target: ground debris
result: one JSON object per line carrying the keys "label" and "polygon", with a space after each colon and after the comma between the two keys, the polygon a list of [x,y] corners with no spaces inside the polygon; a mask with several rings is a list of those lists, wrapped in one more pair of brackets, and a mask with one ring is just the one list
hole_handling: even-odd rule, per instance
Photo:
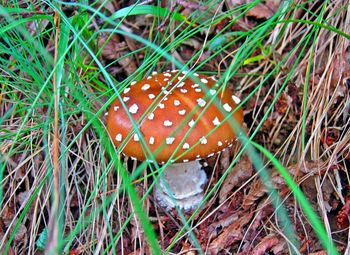
{"label": "ground debris", "polygon": [[253,215],[252,213],[248,213],[250,214],[245,214],[243,215],[237,220],[233,222],[218,235],[218,237],[213,240],[210,244],[208,248],[208,254],[213,255],[226,248],[233,245],[233,243],[237,241],[242,240],[244,227],[251,219]]}
{"label": "ground debris", "polygon": [[243,183],[249,178],[250,178],[253,172],[253,168],[251,163],[248,157],[244,156],[242,156],[235,166],[232,166],[234,167],[228,171],[230,171],[226,178],[225,179],[221,187],[219,194],[219,202],[222,203],[229,195],[233,188],[234,188],[239,185],[239,187]]}
{"label": "ground debris", "polygon": [[251,252],[251,255],[263,255],[271,251],[273,251],[273,254],[280,254],[285,248],[285,242],[281,242],[281,241],[277,236],[273,235],[269,235],[265,237],[254,247]]}

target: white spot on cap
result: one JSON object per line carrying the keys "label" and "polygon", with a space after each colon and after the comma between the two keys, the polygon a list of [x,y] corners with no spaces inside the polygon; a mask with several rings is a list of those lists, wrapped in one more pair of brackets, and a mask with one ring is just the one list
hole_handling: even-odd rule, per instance
{"label": "white spot on cap", "polygon": [[184,109],[182,110],[180,110],[178,111],[179,115],[185,115],[186,114],[186,110]]}
{"label": "white spot on cap", "polygon": [[169,145],[173,143],[175,139],[175,137],[167,137],[166,140],[166,144]]}
{"label": "white spot on cap", "polygon": [[129,97],[123,97],[123,101],[126,102],[131,98]]}
{"label": "white spot on cap", "polygon": [[210,78],[215,81],[217,81],[216,77],[215,76],[211,76]]}
{"label": "white spot on cap", "polygon": [[148,76],[147,79],[148,80],[152,79],[152,76]]}
{"label": "white spot on cap", "polygon": [[136,84],[137,82],[138,81],[133,81],[129,84],[132,86]]}
{"label": "white spot on cap", "polygon": [[200,138],[200,143],[203,144],[207,144],[207,141],[206,136],[205,138],[204,136]]}
{"label": "white spot on cap", "polygon": [[197,77],[200,75],[196,73],[192,74]]}
{"label": "white spot on cap", "polygon": [[163,122],[164,126],[169,127],[173,125],[173,122],[169,121],[170,120],[166,120]]}
{"label": "white spot on cap", "polygon": [[129,112],[132,114],[136,114],[139,108],[137,105],[138,104],[134,104],[129,108]]}
{"label": "white spot on cap", "polygon": [[190,147],[188,143],[184,143],[182,147],[184,149],[189,149],[189,147]]}
{"label": "white spot on cap", "polygon": [[211,157],[216,153],[212,153],[207,156],[207,157]]}
{"label": "white spot on cap", "polygon": [[178,70],[176,69],[173,70],[169,72],[174,73],[178,72]]}
{"label": "white spot on cap", "polygon": [[159,108],[164,109],[164,107],[165,107],[163,103],[160,103],[158,106]]}
{"label": "white spot on cap", "polygon": [[149,139],[149,144],[153,145],[155,140],[153,136],[152,135]]}
{"label": "white spot on cap", "polygon": [[187,93],[189,91],[186,89],[180,89],[180,92],[183,93]]}
{"label": "white spot on cap", "polygon": [[232,108],[229,104],[225,103],[223,106],[224,109],[228,112],[229,112],[233,109]]}
{"label": "white spot on cap", "polygon": [[220,123],[219,119],[217,118],[219,117],[214,117],[216,118],[212,121],[215,126],[218,126]]}
{"label": "white spot on cap", "polygon": [[184,86],[185,84],[185,82],[181,82],[177,84],[176,87],[180,87],[180,88]]}
{"label": "white spot on cap", "polygon": [[116,141],[121,142],[122,140],[122,134],[118,133],[115,138]]}
{"label": "white spot on cap", "polygon": [[200,107],[204,107],[206,104],[205,100],[201,99],[203,98],[198,98],[200,99],[197,99],[197,102]]}
{"label": "white spot on cap", "polygon": [[217,144],[219,145],[217,146],[222,146],[224,144],[220,141],[219,140]]}
{"label": "white spot on cap", "polygon": [[175,99],[174,102],[174,106],[179,106],[180,105],[180,101]]}
{"label": "white spot on cap", "polygon": [[199,92],[198,93],[202,91],[200,88],[196,88],[195,91],[195,92]]}
{"label": "white spot on cap", "polygon": [[150,84],[144,84],[141,88],[141,90],[145,91],[149,89],[150,88]]}
{"label": "white spot on cap", "polygon": [[128,88],[125,88],[123,93],[126,94],[127,94],[130,90],[129,86]]}
{"label": "white spot on cap", "polygon": [[114,106],[114,111],[117,111],[119,108],[119,106]]}
{"label": "white spot on cap", "polygon": [[180,81],[184,79],[183,78],[186,76],[178,76],[178,78],[176,78]]}
{"label": "white spot on cap", "polygon": [[186,75],[188,72],[184,70],[183,72],[182,70],[182,74]]}
{"label": "white spot on cap", "polygon": [[184,159],[183,162],[186,163],[184,162],[189,162],[189,160],[188,159]]}
{"label": "white spot on cap", "polygon": [[240,98],[236,97],[238,96],[233,95],[232,98],[235,103],[238,104],[241,102]]}
{"label": "white spot on cap", "polygon": [[200,159],[201,156],[199,154],[195,156],[197,157],[195,158]]}
{"label": "white spot on cap", "polygon": [[193,88],[195,88],[199,87],[199,84],[196,84],[196,83],[190,86]]}
{"label": "white spot on cap", "polygon": [[200,82],[201,80],[201,82],[206,84],[207,82],[208,84],[208,80],[204,78],[201,78]]}
{"label": "white spot on cap", "polygon": [[154,99],[155,97],[155,95],[153,94],[148,94],[148,96],[150,99]]}
{"label": "white spot on cap", "polygon": [[187,124],[191,127],[193,127],[195,123],[195,122],[192,118],[191,121]]}
{"label": "white spot on cap", "polygon": [[153,70],[152,75],[156,75],[157,73],[158,72],[154,71]]}
{"label": "white spot on cap", "polygon": [[165,82],[170,80],[168,79],[170,78],[164,78],[163,81],[165,81]]}
{"label": "white spot on cap", "polygon": [[169,73],[164,73],[164,76],[169,77],[173,76]]}
{"label": "white spot on cap", "polygon": [[154,113],[152,112],[151,114],[150,112],[147,118],[150,120],[153,120],[154,118]]}
{"label": "white spot on cap", "polygon": [[211,89],[209,91],[210,95],[215,95],[216,91],[217,90]]}
{"label": "white spot on cap", "polygon": [[104,115],[107,116],[108,116],[109,113],[107,112],[106,111]]}
{"label": "white spot on cap", "polygon": [[139,137],[138,134],[134,134],[133,139],[135,142],[139,141]]}

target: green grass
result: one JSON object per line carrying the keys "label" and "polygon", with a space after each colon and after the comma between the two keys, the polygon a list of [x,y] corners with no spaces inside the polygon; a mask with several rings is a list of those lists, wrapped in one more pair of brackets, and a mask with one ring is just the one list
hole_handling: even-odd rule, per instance
{"label": "green grass", "polygon": [[[190,217],[177,209],[181,226],[169,247],[160,247],[159,237],[154,229],[155,222],[150,219],[144,205],[170,160],[163,166],[140,163],[132,173],[120,159],[120,151],[113,146],[106,133],[103,120],[103,114],[114,99],[134,80],[138,80],[155,70],[162,71],[171,66],[183,70],[191,69],[190,75],[194,72],[209,69],[212,74],[218,71],[208,67],[213,60],[227,56],[218,68],[220,72],[220,83],[223,89],[238,76],[254,82],[254,88],[234,87],[245,95],[241,104],[244,110],[250,101],[263,89],[272,87],[271,100],[263,102],[264,110],[257,108],[256,112],[259,119],[247,136],[243,136],[241,149],[221,178],[208,192],[202,206],[219,190],[229,171],[244,152],[248,155],[267,186],[280,223],[279,227],[288,240],[290,254],[299,254],[300,245],[282,200],[271,183],[263,158],[254,150],[253,145],[272,162],[286,182],[297,203],[303,210],[321,243],[328,254],[338,254],[318,216],[280,162],[284,156],[267,150],[253,142],[266,120],[270,118],[281,95],[286,92],[289,83],[294,81],[301,72],[301,62],[306,62],[307,70],[304,80],[302,114],[301,121],[295,128],[299,135],[295,139],[298,148],[296,157],[318,159],[309,146],[317,139],[306,131],[312,120],[324,123],[325,119],[312,118],[309,80],[315,71],[313,67],[318,47],[318,39],[322,31],[328,31],[342,40],[350,38],[341,28],[335,27],[332,16],[326,16],[332,3],[325,1],[319,11],[307,9],[311,1],[296,4],[291,1],[285,1],[271,18],[257,24],[247,31],[232,31],[232,26],[260,1],[258,1],[213,15],[212,13],[221,1],[205,1],[206,11],[195,10],[188,16],[181,15],[179,5],[171,12],[166,8],[150,5],[140,5],[119,10],[113,14],[109,14],[105,7],[106,1],[99,4],[68,3],[48,0],[41,8],[42,13],[28,2],[25,9],[14,0],[0,7],[0,66],[1,110],[4,114],[0,118],[0,144],[3,148],[0,155],[1,205],[4,209],[16,200],[16,195],[25,188],[15,175],[21,169],[17,163],[20,157],[29,159],[25,164],[28,199],[16,208],[14,218],[0,243],[0,249],[5,254],[13,247],[17,232],[24,223],[30,226],[30,247],[26,248],[29,253],[49,245],[49,215],[53,215],[58,228],[58,236],[50,253],[65,253],[81,244],[86,245],[86,253],[118,254],[116,247],[129,233],[131,227],[138,223],[142,231],[137,234],[140,247],[149,246],[153,254],[170,253],[176,244],[183,240],[185,232],[200,255],[204,253],[194,230],[195,219],[200,211],[199,207]],[[102,33],[116,34],[122,38],[127,37],[141,47],[109,63],[101,62],[101,50],[96,43]],[[175,58],[172,51],[180,50],[185,41],[210,31],[204,46],[184,63]],[[136,71],[128,77],[113,77],[107,69],[122,60],[131,57],[136,59],[141,52],[144,57]],[[55,192],[52,147],[55,112],[59,117],[59,193]],[[125,18],[153,14],[147,34],[133,33],[125,29]],[[242,66],[257,65],[265,60],[267,68],[242,74]],[[60,16],[58,46],[54,44],[56,33],[53,15],[56,10]],[[287,53],[279,56],[286,35],[292,38]],[[208,29],[223,21],[228,21],[220,30],[213,33]],[[73,200],[77,204],[79,215],[74,217],[69,207]],[[292,24],[304,29],[304,33],[290,34]],[[304,10],[312,20],[296,17],[296,12]],[[147,183],[141,195],[136,188],[135,182]],[[59,206],[54,215],[51,210],[55,197],[59,199]],[[150,160],[153,156],[146,143],[140,139]],[[240,130],[232,120],[231,115],[226,115],[236,133]],[[203,62],[197,59],[209,50],[211,54]],[[146,166],[151,170],[151,174],[142,176]],[[58,107],[54,103],[55,94],[59,97]],[[132,205],[133,211],[129,212],[123,207]],[[234,52],[230,52],[237,43],[241,46]],[[165,20],[164,31],[157,29]],[[286,64],[293,56],[296,60],[290,65]],[[134,121],[134,131],[141,135]],[[57,90],[52,84],[56,76]],[[268,41],[275,32],[275,41]],[[99,241],[101,231],[104,239]],[[140,237],[145,234],[146,242]],[[55,50],[59,56],[54,59]],[[27,224],[29,218],[34,224]],[[96,30],[96,20],[100,21]],[[39,237],[41,245],[36,243]]]}

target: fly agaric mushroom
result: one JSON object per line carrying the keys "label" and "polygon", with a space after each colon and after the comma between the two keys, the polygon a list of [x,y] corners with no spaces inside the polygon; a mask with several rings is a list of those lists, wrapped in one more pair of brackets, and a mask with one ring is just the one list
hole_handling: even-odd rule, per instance
{"label": "fly agaric mushroom", "polygon": [[[238,124],[243,123],[243,112],[241,108],[235,109],[240,100],[227,89],[221,91],[214,77],[194,73],[193,79],[185,77],[186,71],[179,74],[177,70],[161,73],[155,73],[140,81],[134,81],[120,94],[126,109],[118,98],[112,103],[107,114],[107,129],[113,142],[117,146],[125,146],[120,150],[127,156],[142,161],[146,159],[145,146],[147,146],[157,162],[163,164],[171,158],[172,164],[165,169],[163,177],[154,192],[156,199],[163,207],[170,208],[176,205],[187,210],[194,208],[203,200],[203,187],[207,180],[206,174],[198,160],[212,156],[217,153],[232,145],[236,137],[226,117],[230,113]],[[137,126],[145,144],[142,144],[140,138],[128,116],[132,117]]]}

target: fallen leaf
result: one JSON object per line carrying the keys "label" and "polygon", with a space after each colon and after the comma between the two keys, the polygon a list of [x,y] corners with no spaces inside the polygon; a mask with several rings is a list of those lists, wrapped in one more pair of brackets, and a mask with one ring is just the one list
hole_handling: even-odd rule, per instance
{"label": "fallen leaf", "polygon": [[348,45],[342,46],[346,49],[339,52],[337,53],[334,59],[331,64],[330,70],[331,78],[331,84],[333,89],[337,87],[338,83],[341,82],[342,79],[350,77],[350,54],[349,43],[345,43]]}
{"label": "fallen leaf", "polygon": [[[257,204],[257,200],[258,200],[268,192],[268,190],[266,186],[260,179],[256,179],[251,185],[251,188],[246,196],[244,197],[242,207],[246,209],[252,206]],[[275,189],[279,189],[284,185],[285,185],[284,179],[280,176],[278,172],[273,172],[271,176],[270,177],[271,182],[274,184]]]}
{"label": "fallen leaf", "polygon": [[280,6],[281,4],[281,0],[266,0],[265,3],[266,1],[266,6],[271,10],[274,12],[276,12]]}
{"label": "fallen leaf", "polygon": [[19,242],[26,243],[27,235],[27,231],[28,233],[27,227],[22,223],[20,223],[18,229],[17,229],[15,234],[14,239],[15,242]]}
{"label": "fallen leaf", "polygon": [[[223,169],[221,170],[226,171],[229,167],[231,163],[231,152],[228,150],[224,150],[223,153],[222,151],[219,159],[220,161],[220,169]],[[232,171],[231,169],[230,171]]]}
{"label": "fallen leaf", "polygon": [[344,205],[338,213],[336,217],[337,221],[337,227],[340,229],[345,229],[349,227],[350,208],[350,197],[345,198],[347,199]]}
{"label": "fallen leaf", "polygon": [[263,255],[269,253],[272,247],[276,246],[281,241],[274,235],[268,235],[261,240],[260,243],[255,246],[251,254],[252,255]]}
{"label": "fallen leaf", "polygon": [[238,212],[236,212],[232,214],[209,225],[208,228],[209,235],[213,238],[215,238],[218,234],[219,229],[221,229],[225,228],[231,224],[235,221],[239,219],[240,216]]}
{"label": "fallen leaf", "polygon": [[307,255],[326,255],[328,254],[324,251],[320,251],[316,252],[310,253]]}
{"label": "fallen leaf", "polygon": [[260,3],[256,5],[252,8],[246,13],[247,16],[256,18],[257,19],[267,19],[271,17],[274,13],[274,12],[265,5]]}
{"label": "fallen leaf", "polygon": [[235,242],[241,240],[242,240],[243,236],[244,226],[251,220],[253,213],[248,213],[250,214],[245,214],[237,220],[232,223],[231,225],[224,229],[220,235],[215,239],[211,242],[208,248],[208,254],[217,254],[222,250],[230,246]]}
{"label": "fallen leaf", "polygon": [[233,189],[234,188],[241,185],[248,179],[252,176],[253,170],[252,164],[247,156],[242,156],[235,166],[231,169],[229,173],[225,179],[221,187],[219,194],[219,202],[222,203],[228,196]]}
{"label": "fallen leaf", "polygon": [[12,205],[6,204],[8,205],[5,205],[2,211],[1,218],[6,226],[7,228],[15,217],[15,209],[13,205]]}
{"label": "fallen leaf", "polygon": [[118,64],[120,64],[126,72],[129,75],[135,72],[137,68],[135,62],[135,61],[132,55],[126,55],[129,53],[129,49],[127,45],[124,41],[120,43],[120,40],[118,36],[114,34],[109,39],[109,34],[105,33],[103,33],[100,37],[98,41],[98,47],[103,49],[102,50],[101,55],[105,58],[109,60],[113,60],[118,59]]}

